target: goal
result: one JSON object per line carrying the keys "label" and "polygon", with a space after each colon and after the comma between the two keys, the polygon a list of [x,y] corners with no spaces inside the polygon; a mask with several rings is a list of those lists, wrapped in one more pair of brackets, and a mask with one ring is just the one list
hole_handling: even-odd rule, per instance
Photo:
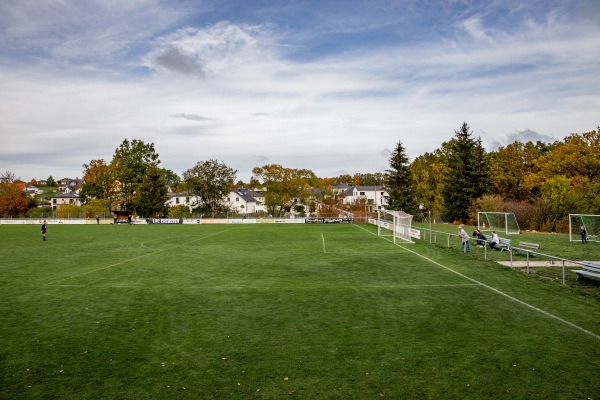
{"label": "goal", "polygon": [[581,241],[580,228],[582,226],[586,229],[588,241],[600,242],[600,215],[584,214],[569,214],[569,239],[571,242],[576,241]]}
{"label": "goal", "polygon": [[378,236],[389,236],[393,237],[393,243],[396,243],[397,238],[407,243],[414,243],[411,238],[413,215],[400,211],[378,209],[378,218],[377,222],[378,230]]}
{"label": "goal", "polygon": [[478,212],[478,229],[481,231],[489,231],[493,230],[499,233],[504,233],[508,235],[513,234],[520,234],[520,229],[514,213],[510,212]]}

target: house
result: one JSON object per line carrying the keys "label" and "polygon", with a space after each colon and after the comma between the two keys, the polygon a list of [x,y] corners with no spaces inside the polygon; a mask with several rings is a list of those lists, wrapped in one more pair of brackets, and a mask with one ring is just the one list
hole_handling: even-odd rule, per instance
{"label": "house", "polygon": [[50,198],[51,204],[53,210],[58,210],[61,206],[69,204],[71,205],[82,206],[79,198],[78,190],[69,193],[65,193],[53,196]]}
{"label": "house", "polygon": [[190,211],[197,206],[200,201],[200,198],[196,196],[191,196],[186,194],[180,193],[169,192],[167,195],[169,199],[165,203],[166,207],[183,206],[187,206]]}
{"label": "house", "polygon": [[226,200],[231,210],[240,214],[253,214],[260,211],[264,211],[263,203],[258,201],[255,197],[263,198],[264,201],[264,195],[245,188],[239,188],[231,191]]}
{"label": "house", "polygon": [[26,183],[23,191],[27,194],[32,197],[38,194],[42,194],[43,192],[43,190],[41,190],[35,186],[31,185],[32,184]]}
{"label": "house", "polygon": [[353,205],[364,204],[370,206],[372,212],[375,206],[385,206],[388,204],[387,200],[388,194],[383,186],[353,186],[348,188],[342,193],[343,197],[343,204]]}
{"label": "house", "polygon": [[59,181],[58,190],[66,193],[67,189],[72,191],[80,187],[83,183],[83,179],[75,178],[77,179],[65,179],[60,182]]}

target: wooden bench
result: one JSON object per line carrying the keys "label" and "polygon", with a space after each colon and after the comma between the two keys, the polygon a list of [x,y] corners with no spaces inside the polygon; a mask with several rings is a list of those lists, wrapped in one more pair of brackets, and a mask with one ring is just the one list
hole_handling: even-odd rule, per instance
{"label": "wooden bench", "polygon": [[536,251],[539,249],[540,245],[535,243],[525,242],[520,242],[518,248],[513,248],[513,253],[514,253],[521,250],[521,251],[525,251],[530,250]]}
{"label": "wooden bench", "polygon": [[573,270],[572,272],[577,273],[577,281],[582,276],[587,277],[600,278],[600,263],[589,261],[583,261],[582,270]]}

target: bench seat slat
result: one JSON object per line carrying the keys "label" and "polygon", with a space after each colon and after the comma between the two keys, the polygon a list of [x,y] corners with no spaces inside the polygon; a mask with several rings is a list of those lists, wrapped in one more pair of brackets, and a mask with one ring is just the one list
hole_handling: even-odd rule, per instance
{"label": "bench seat slat", "polygon": [[600,278],[600,271],[596,272],[592,272],[584,269],[585,270],[573,270],[572,272],[576,273],[578,275],[577,279],[581,276],[589,276],[597,278]]}

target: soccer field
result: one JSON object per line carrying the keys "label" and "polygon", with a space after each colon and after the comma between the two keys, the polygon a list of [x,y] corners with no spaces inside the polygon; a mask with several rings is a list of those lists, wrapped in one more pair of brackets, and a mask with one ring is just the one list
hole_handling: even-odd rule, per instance
{"label": "soccer field", "polygon": [[600,305],[598,301],[465,254],[424,244],[395,245],[376,235],[376,227],[359,224],[299,225],[295,224],[245,225],[154,225],[132,226],[92,225],[49,225],[47,242],[43,242],[37,225],[0,226],[0,399],[371,399],[600,399]]}

